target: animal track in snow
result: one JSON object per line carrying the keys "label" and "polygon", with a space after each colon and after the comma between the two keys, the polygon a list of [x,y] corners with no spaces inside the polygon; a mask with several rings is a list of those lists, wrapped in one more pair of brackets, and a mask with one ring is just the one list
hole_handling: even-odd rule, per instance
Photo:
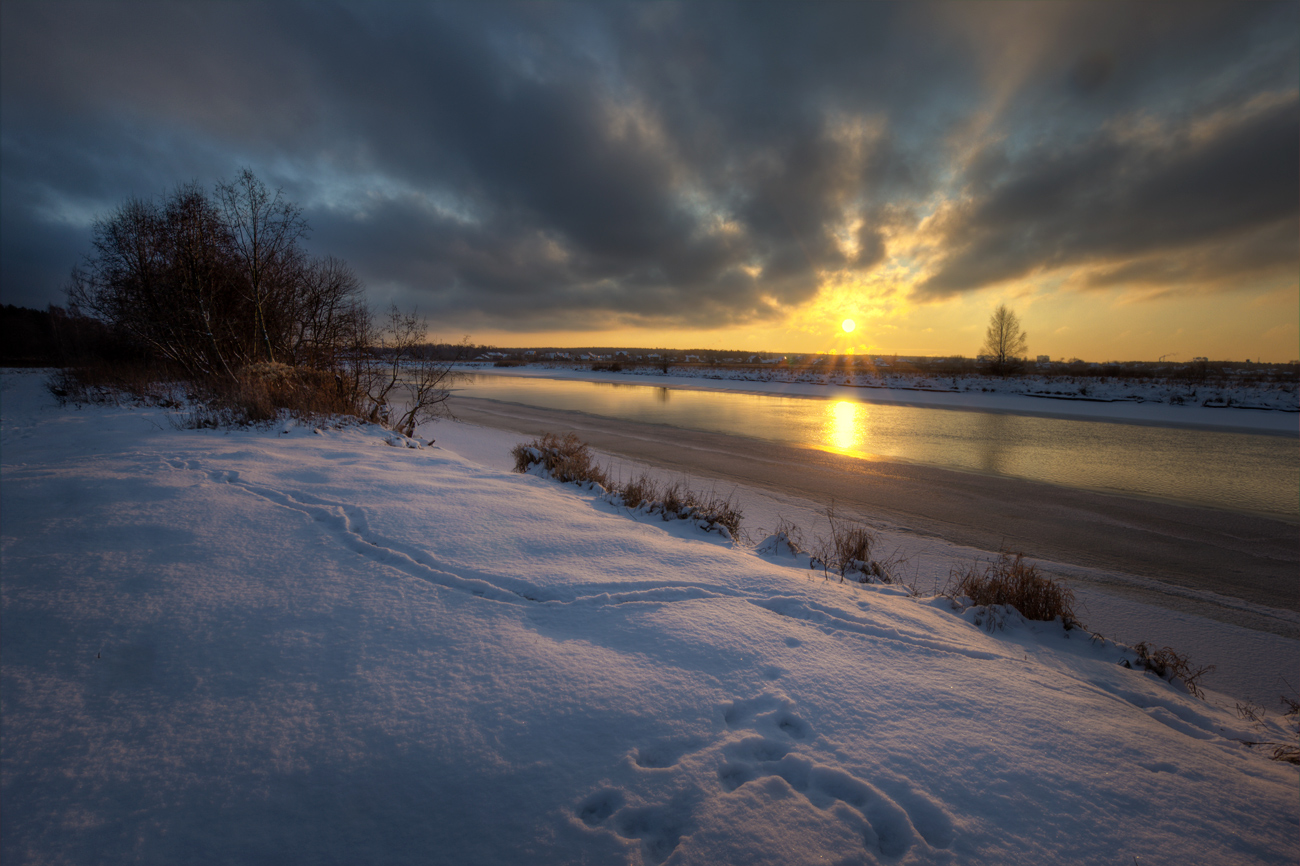
{"label": "animal track in snow", "polygon": [[698,824],[696,810],[709,801],[709,765],[716,759],[714,798],[726,797],[755,782],[758,792],[776,792],[776,801],[794,794],[832,821],[840,821],[867,851],[892,860],[903,856],[917,843],[934,850],[950,848],[956,833],[953,820],[941,805],[903,779],[873,784],[839,767],[821,764],[799,750],[817,746],[815,728],[797,713],[794,702],[783,694],[763,693],[751,698],[739,698],[718,708],[725,728],[720,738],[703,745],[688,739],[663,738],[634,749],[622,771],[633,785],[639,780],[664,792],[677,791],[666,804],[637,802],[631,787],[603,787],[576,804],[575,815],[586,827],[640,841],[644,863],[660,863],[673,854]]}
{"label": "animal track in snow", "polygon": [[637,749],[634,761],[637,766],[646,769],[664,769],[676,765],[684,755],[689,754],[697,743],[671,740],[662,740]]}
{"label": "animal track in snow", "polygon": [[724,760],[717,770],[718,782],[728,794],[749,783],[777,776],[818,809],[830,810],[838,801],[860,817],[864,847],[891,858],[903,856],[919,835],[931,848],[948,848],[955,834],[952,818],[929,797],[898,784],[893,798],[873,785],[839,768],[821,765],[793,751],[796,746],[814,737],[812,726],[795,714],[791,700],[773,695],[762,696],[734,701],[723,710],[723,718],[729,728],[750,728],[760,734],[726,744],[722,750]]}
{"label": "animal track in snow", "polygon": [[578,816],[588,827],[593,827],[603,822],[622,806],[624,801],[623,794],[615,789],[604,789],[589,796],[578,808]]}
{"label": "animal track in snow", "polygon": [[640,840],[644,859],[651,863],[662,863],[677,847],[686,828],[689,810],[683,807],[671,806],[650,806],[623,810],[613,820],[615,832],[626,838]]}
{"label": "animal track in snow", "polygon": [[757,730],[772,730],[795,740],[804,740],[810,738],[813,732],[811,726],[793,712],[793,704],[788,699],[780,698],[770,695],[762,695],[753,699],[735,701],[724,710],[723,718],[728,727],[733,729],[742,726],[751,727]]}
{"label": "animal track in snow", "polygon": [[211,482],[231,485],[276,506],[302,514],[319,524],[347,549],[425,581],[493,600],[517,603],[525,599],[524,595],[500,587],[483,577],[466,577],[439,567],[426,552],[384,537],[371,530],[364,510],[354,505],[339,503],[300,494],[292,494],[263,485],[243,480],[238,470],[206,470],[196,461],[174,458],[166,461],[171,467],[203,472]]}
{"label": "animal track in snow", "polygon": [[[894,628],[878,625],[863,617],[800,597],[788,596],[775,596],[761,599],[747,599],[754,605],[786,618],[807,622],[827,634],[850,634],[878,641],[887,641],[903,644],[913,649],[960,655],[973,659],[990,660],[1005,658],[1004,655],[943,642],[915,634],[908,634]],[[796,639],[786,639],[787,646],[799,646]]]}
{"label": "animal track in snow", "polygon": [[577,816],[587,826],[594,829],[608,822],[608,829],[624,838],[640,841],[644,862],[659,864],[668,858],[677,847],[690,821],[691,810],[680,801],[673,804],[623,808],[625,800],[622,792],[612,788],[605,788],[590,795],[578,807]]}

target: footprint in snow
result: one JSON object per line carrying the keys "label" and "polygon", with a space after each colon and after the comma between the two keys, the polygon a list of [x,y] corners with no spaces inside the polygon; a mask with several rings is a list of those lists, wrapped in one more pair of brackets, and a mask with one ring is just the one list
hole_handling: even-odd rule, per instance
{"label": "footprint in snow", "polygon": [[675,765],[698,744],[679,740],[660,740],[637,749],[634,758],[635,765],[644,769],[666,769]]}
{"label": "footprint in snow", "polygon": [[793,750],[816,736],[811,725],[794,712],[793,703],[784,697],[761,695],[753,699],[738,699],[723,709],[723,720],[730,729],[749,729],[759,734],[723,746],[724,761],[717,770],[718,783],[728,794],[750,783],[777,777],[819,809],[829,810],[839,802],[848,807],[854,823],[859,824],[865,848],[891,858],[900,857],[910,849],[918,836],[933,849],[949,848],[955,835],[954,823],[946,811],[936,801],[902,783],[891,785],[893,796],[840,768],[820,765]]}
{"label": "footprint in snow", "polygon": [[[932,849],[948,849],[955,836],[954,822],[943,806],[903,781],[887,785],[888,792],[838,767],[821,765],[795,750],[816,743],[816,734],[812,725],[795,712],[794,703],[782,695],[762,694],[756,697],[736,700],[720,708],[723,722],[730,731],[753,734],[721,744],[716,778],[724,797],[752,783],[780,786],[804,798],[814,808],[838,816],[855,835],[860,835],[865,849],[890,859],[903,857],[920,839]],[[694,808],[679,796],[667,805],[628,806],[623,791],[605,787],[586,797],[575,809],[576,815],[588,829],[612,832],[627,839],[640,840],[644,862],[661,863],[674,853],[693,825]],[[693,742],[669,738],[647,743],[630,755],[637,772],[680,774],[684,757],[706,751]]]}

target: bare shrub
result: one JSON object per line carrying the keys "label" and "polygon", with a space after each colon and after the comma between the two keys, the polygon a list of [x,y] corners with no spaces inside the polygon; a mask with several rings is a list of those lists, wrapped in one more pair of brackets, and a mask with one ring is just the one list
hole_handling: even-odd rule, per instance
{"label": "bare shrub", "polygon": [[679,482],[673,482],[661,490],[658,504],[666,515],[686,517],[685,513],[692,503],[693,498],[690,490],[686,488]]}
{"label": "bare shrub", "polygon": [[1204,694],[1199,684],[1201,677],[1215,669],[1214,665],[1193,669],[1188,656],[1180,653],[1169,647],[1156,649],[1144,641],[1132,648],[1144,670],[1151,671],[1161,678],[1172,682],[1176,680],[1181,681],[1189,693],[1198,698],[1204,700]]}
{"label": "bare shrub", "polygon": [[735,540],[739,535],[743,512],[730,498],[717,495],[711,491],[705,494],[697,493],[680,481],[661,487],[647,475],[643,474],[625,483],[612,481],[606,470],[596,464],[588,445],[571,432],[562,437],[549,433],[539,439],[517,445],[512,451],[517,472],[526,472],[540,464],[553,479],[563,482],[593,483],[607,491],[611,500],[632,509],[643,508],[666,519],[694,520],[701,527]]}
{"label": "bare shrub", "polygon": [[1061,583],[1039,573],[1036,565],[1025,561],[1022,554],[1003,552],[996,561],[984,564],[975,563],[962,570],[954,570],[942,595],[954,599],[966,597],[976,606],[1004,605],[1013,608],[1028,620],[1050,621],[1059,617],[1067,628],[1082,627],[1073,611],[1074,597],[1072,591]]}
{"label": "bare shrub", "polygon": [[727,529],[727,537],[734,539],[739,538],[743,512],[729,497],[725,498],[711,492],[695,498],[690,516],[704,524],[706,529],[715,530],[719,527]]}
{"label": "bare shrub", "polygon": [[660,498],[657,484],[645,473],[619,485],[617,491],[621,497],[624,505],[634,509],[646,504],[654,503]]}
{"label": "bare shrub", "polygon": [[780,541],[783,541],[790,549],[795,554],[807,552],[808,545],[805,539],[801,528],[781,516],[772,534]]}
{"label": "bare shrub", "polygon": [[783,517],[779,517],[777,524],[772,533],[761,540],[755,547],[756,552],[761,555],[794,556],[807,553],[807,544],[800,528]]}
{"label": "bare shrub", "polygon": [[[299,208],[244,169],[234,180],[218,184],[212,197],[194,183],[158,199],[131,199],[92,225],[92,252],[71,275],[68,311],[52,318],[63,356],[78,359],[89,353],[114,361],[127,354],[165,362],[169,374],[160,380],[194,390],[207,405],[193,407],[192,426],[261,423],[286,410],[293,414],[353,415],[394,428],[409,438],[420,423],[445,414],[453,363],[425,344],[428,323],[417,315],[393,310],[377,325],[364,301],[364,286],[343,260],[309,258],[301,245],[309,230]],[[129,391],[136,386],[99,385],[84,373],[72,381],[53,381],[50,391],[62,400],[103,397],[102,389]]]}
{"label": "bare shrub", "polygon": [[377,326],[365,315],[353,354],[355,359],[348,369],[349,384],[357,393],[359,407],[364,405],[362,416],[411,438],[420,423],[450,414],[446,405],[455,376],[452,366],[468,352],[468,337],[461,340],[452,359],[440,359],[432,356],[424,342],[429,323],[414,312],[403,312],[393,305],[381,325]]}
{"label": "bare shrub", "polygon": [[610,484],[607,473],[596,463],[588,445],[571,432],[561,437],[548,432],[540,439],[535,439],[530,443],[517,445],[512,451],[517,472],[528,472],[533,466],[541,465],[553,479],[562,482],[593,483],[608,491]]}
{"label": "bare shrub", "polygon": [[210,379],[197,385],[198,398],[191,407],[188,422],[182,426],[198,428],[256,425],[270,423],[285,413],[301,419],[340,416],[361,416],[357,392],[348,386],[342,377],[330,371],[299,367],[273,362],[264,362],[243,368],[233,381],[223,378]]}
{"label": "bare shrub", "polygon": [[1284,716],[1287,720],[1287,725],[1291,732],[1291,742],[1285,743],[1269,743],[1275,747],[1271,756],[1275,760],[1293,764],[1300,765],[1300,701],[1282,695],[1281,701],[1286,708]]}
{"label": "bare shrub", "polygon": [[722,497],[711,490],[706,493],[699,493],[682,482],[677,481],[660,488],[647,476],[643,475],[625,484],[615,485],[614,491],[626,506],[632,508],[644,507],[652,513],[659,513],[664,520],[676,519],[693,520],[708,531],[726,530],[725,536],[734,539],[739,537],[743,511],[728,497]]}
{"label": "bare shrub", "polygon": [[842,583],[846,576],[855,575],[858,582],[869,583],[874,580],[888,584],[895,582],[894,571],[903,561],[898,555],[883,559],[873,554],[879,538],[866,525],[837,516],[833,503],[826,511],[830,532],[828,537],[818,536],[812,546],[813,566],[820,565],[826,574],[833,572],[839,575]]}

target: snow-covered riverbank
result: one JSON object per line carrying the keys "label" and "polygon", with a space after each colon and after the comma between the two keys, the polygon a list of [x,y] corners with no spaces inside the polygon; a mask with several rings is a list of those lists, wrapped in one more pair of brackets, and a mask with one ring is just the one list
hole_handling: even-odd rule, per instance
{"label": "snow-covered riverbank", "polygon": [[0,843],[6,863],[204,862],[575,863],[1073,863],[1078,862],[1289,863],[1297,858],[1297,769],[1239,741],[1284,735],[1278,727],[1252,728],[1220,695],[1202,703],[1158,678],[1120,666],[1123,649],[1044,623],[988,632],[940,600],[917,600],[892,587],[842,585],[679,524],[636,518],[578,489],[486,465],[449,447],[390,447],[391,435],[371,428],[284,425],[263,431],[180,431],[157,408],[57,408],[34,374],[5,374],[0,426],[3,455],[3,770]]}
{"label": "snow-covered riverbank", "polygon": [[1300,436],[1297,392],[1295,386],[1266,388],[1245,386],[1176,388],[1162,382],[1075,380],[1031,376],[1007,378],[968,376],[954,380],[902,375],[876,376],[863,373],[809,372],[797,369],[746,369],[673,366],[667,374],[652,367],[633,367],[617,372],[592,370],[589,366],[535,364],[507,367],[470,363],[457,366],[463,371],[508,376],[572,379],[686,389],[706,389],[858,401],[961,410]]}

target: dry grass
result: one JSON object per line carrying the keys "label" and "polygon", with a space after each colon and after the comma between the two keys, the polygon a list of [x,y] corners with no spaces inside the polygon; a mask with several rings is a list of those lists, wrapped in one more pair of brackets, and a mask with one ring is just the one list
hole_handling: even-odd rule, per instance
{"label": "dry grass", "polygon": [[709,531],[714,531],[733,539],[739,537],[743,512],[728,498],[720,496],[711,491],[699,494],[680,481],[661,486],[644,473],[626,482],[612,481],[606,471],[596,463],[588,445],[571,433],[562,437],[548,433],[539,439],[517,445],[512,451],[516,472],[526,472],[539,464],[557,481],[597,485],[619,504],[632,509],[644,509],[650,513],[659,514],[664,519],[692,519]]}
{"label": "dry grass", "polygon": [[1081,627],[1073,609],[1074,595],[1070,589],[1057,581],[1042,575],[1034,564],[1024,561],[1023,554],[1003,552],[996,561],[983,564],[977,563],[952,573],[947,588],[941,593],[953,599],[967,597],[974,606],[1004,605],[1015,609],[1028,620],[1049,621],[1060,618],[1067,628]]}
{"label": "dry grass", "polygon": [[807,552],[809,546],[800,527],[780,516],[773,533],[778,542],[783,541],[791,553],[798,554]]}
{"label": "dry grass", "polygon": [[1272,753],[1272,759],[1300,766],[1300,701],[1283,696],[1282,701],[1287,708],[1283,716],[1287,719],[1287,725],[1292,734],[1290,743],[1270,743],[1275,747]]}
{"label": "dry grass", "polygon": [[107,361],[96,359],[55,370],[46,382],[47,389],[62,405],[113,404],[128,403],[169,407],[179,406],[178,398],[183,392],[179,393],[174,372],[164,365],[134,361]]}
{"label": "dry grass", "polygon": [[658,500],[658,485],[645,473],[619,485],[618,491],[626,507],[635,509],[645,505],[650,505]]}
{"label": "dry grass", "polygon": [[[1300,765],[1300,702],[1283,695],[1280,700],[1285,709],[1283,713],[1284,723],[1290,734],[1290,742],[1279,742],[1271,740],[1241,740],[1246,746],[1270,748],[1269,756],[1273,760],[1291,764]],[[1258,730],[1264,729],[1267,711],[1263,708],[1247,702],[1235,704],[1239,718],[1250,722]]]}
{"label": "dry grass", "polygon": [[517,445],[512,451],[515,462],[515,472],[526,472],[534,466],[541,465],[553,479],[565,483],[592,483],[608,491],[610,484],[608,475],[595,461],[588,445],[580,440],[574,433],[568,433],[562,437],[548,432],[541,438],[530,443]]}
{"label": "dry grass", "polygon": [[1157,649],[1144,641],[1131,648],[1136,653],[1138,662],[1143,668],[1168,681],[1180,680],[1190,694],[1203,700],[1205,695],[1199,684],[1201,677],[1215,669],[1214,664],[1194,670],[1187,655],[1181,654],[1169,647]]}
{"label": "dry grass", "polygon": [[643,509],[652,514],[659,514],[664,520],[677,519],[692,519],[709,531],[725,530],[722,534],[731,539],[739,539],[743,512],[730,498],[719,496],[712,490],[702,493],[694,490],[682,482],[673,482],[662,487],[644,473],[626,482],[614,482],[610,492],[624,506],[631,509]]}
{"label": "dry grass", "polygon": [[859,583],[879,582],[889,584],[896,583],[895,573],[905,560],[896,555],[886,558],[879,557],[875,551],[879,537],[865,525],[838,516],[832,504],[826,511],[830,532],[828,537],[817,537],[810,551],[814,565],[820,565],[826,574],[833,572],[839,575],[842,583],[846,576],[855,576]]}
{"label": "dry grass", "polygon": [[358,392],[333,372],[276,363],[260,363],[241,369],[234,381],[224,378],[197,383],[198,399],[193,403],[185,426],[193,428],[213,428],[269,424],[286,412],[293,417],[312,418],[339,416],[363,417]]}
{"label": "dry grass", "polygon": [[296,417],[361,416],[359,393],[331,371],[273,363],[254,364],[239,371],[234,379],[226,377],[182,377],[177,371],[163,365],[120,361],[95,360],[55,371],[46,386],[61,404],[112,403],[129,402],[178,409],[187,404],[187,409],[177,422],[181,428],[214,428],[272,423],[284,411]]}

